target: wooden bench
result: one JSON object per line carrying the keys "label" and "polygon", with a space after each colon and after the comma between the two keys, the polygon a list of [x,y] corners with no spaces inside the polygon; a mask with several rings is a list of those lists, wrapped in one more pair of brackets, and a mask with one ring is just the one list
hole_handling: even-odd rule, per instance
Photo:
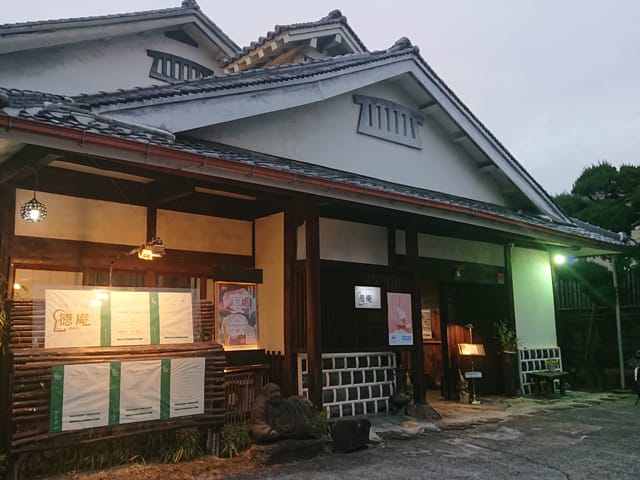
{"label": "wooden bench", "polygon": [[566,395],[566,378],[569,374],[568,372],[558,371],[542,371],[540,372],[529,373],[529,377],[533,386],[533,394],[539,396],[544,392],[544,395],[548,398],[550,398],[554,392],[554,384],[555,380],[559,380],[560,394],[561,396]]}

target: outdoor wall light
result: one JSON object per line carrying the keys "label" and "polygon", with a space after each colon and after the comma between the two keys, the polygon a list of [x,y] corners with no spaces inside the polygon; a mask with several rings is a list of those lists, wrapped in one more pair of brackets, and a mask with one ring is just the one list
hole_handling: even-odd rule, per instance
{"label": "outdoor wall light", "polygon": [[140,246],[138,250],[138,258],[145,260],[154,260],[152,259],[163,257],[166,253],[164,244],[160,238],[161,237],[154,237],[152,240]]}
{"label": "outdoor wall light", "polygon": [[33,198],[29,201],[23,204],[20,209],[20,215],[22,219],[28,222],[41,222],[46,218],[47,214],[47,209],[45,205],[41,202],[36,199],[36,194],[34,189],[34,194]]}
{"label": "outdoor wall light", "polygon": [[567,258],[565,255],[561,254],[555,254],[553,257],[553,262],[557,265],[561,265],[566,263],[567,262]]}

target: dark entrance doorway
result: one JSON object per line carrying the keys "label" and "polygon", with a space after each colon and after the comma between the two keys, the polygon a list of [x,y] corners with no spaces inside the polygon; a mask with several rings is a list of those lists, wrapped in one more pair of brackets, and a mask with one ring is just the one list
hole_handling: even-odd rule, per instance
{"label": "dark entrance doorway", "polygon": [[[477,390],[479,395],[488,394],[501,394],[503,389],[499,348],[495,333],[495,323],[508,318],[508,310],[507,291],[504,285],[444,283],[441,286],[441,315],[443,335],[443,347],[444,381],[443,392],[448,399],[455,399],[458,395],[459,372],[464,373],[472,368],[471,361],[475,370],[482,372],[483,378],[477,381]],[[468,325],[472,325],[473,343],[483,343],[486,353],[485,357],[463,357],[458,354],[458,343],[471,343],[470,332]]]}

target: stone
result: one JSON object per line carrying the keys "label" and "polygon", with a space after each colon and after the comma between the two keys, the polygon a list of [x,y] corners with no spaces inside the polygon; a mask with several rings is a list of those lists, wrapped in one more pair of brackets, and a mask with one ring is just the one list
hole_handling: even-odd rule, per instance
{"label": "stone", "polygon": [[305,439],[318,437],[318,428],[315,410],[309,400],[299,396],[293,396],[286,399],[282,398],[280,387],[274,383],[268,383],[256,397],[252,409],[250,423],[250,434],[253,440],[258,443],[269,443],[285,439]]}
{"label": "stone", "polygon": [[371,423],[367,418],[362,419],[343,419],[333,422],[331,428],[331,435],[333,442],[333,451],[336,453],[347,453],[365,447],[369,439],[369,435]]}

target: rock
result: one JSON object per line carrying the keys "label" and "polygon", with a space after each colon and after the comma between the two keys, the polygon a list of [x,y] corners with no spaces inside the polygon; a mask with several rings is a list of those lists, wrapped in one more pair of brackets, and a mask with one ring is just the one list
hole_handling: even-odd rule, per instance
{"label": "rock", "polygon": [[337,453],[344,453],[356,450],[365,447],[369,439],[371,423],[367,418],[363,419],[343,419],[335,421],[332,425],[331,430],[331,435],[333,442],[333,451]]}

